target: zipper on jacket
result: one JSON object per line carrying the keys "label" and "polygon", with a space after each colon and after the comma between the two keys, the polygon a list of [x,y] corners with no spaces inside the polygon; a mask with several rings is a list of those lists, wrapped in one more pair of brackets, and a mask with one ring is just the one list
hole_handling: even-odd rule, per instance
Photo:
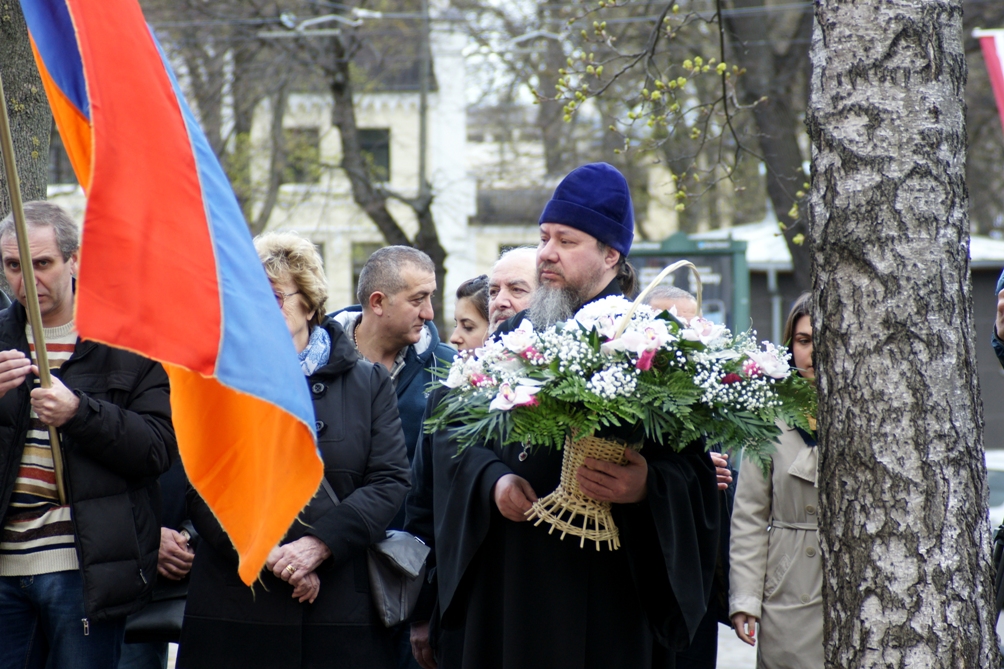
{"label": "zipper on jacket", "polygon": [[148,584],[147,578],[146,578],[144,573],[143,572],[142,567],[140,567],[139,572],[141,578],[144,584]]}
{"label": "zipper on jacket", "polygon": [[82,619],[84,634],[84,636],[89,636],[89,620],[88,618],[84,618]]}

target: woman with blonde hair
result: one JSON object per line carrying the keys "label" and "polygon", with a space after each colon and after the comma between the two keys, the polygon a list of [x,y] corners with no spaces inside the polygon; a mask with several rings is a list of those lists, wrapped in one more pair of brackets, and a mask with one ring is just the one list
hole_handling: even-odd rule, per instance
{"label": "woman with blonde hair", "polygon": [[[801,429],[779,424],[783,431],[771,460],[770,472],[766,477],[757,467],[744,465],[739,474],[731,525],[729,610],[734,630],[739,638],[754,646],[757,623],[761,629],[756,661],[759,669],[823,668],[822,564],[819,550],[818,527],[817,449],[814,437]],[[796,301],[786,322],[784,340],[792,352],[792,363],[799,374],[808,379],[814,379],[811,313],[813,297],[807,292]]]}
{"label": "woman with blonde hair", "polygon": [[178,663],[178,668],[265,667],[276,669],[330,666],[364,669],[396,666],[396,650],[389,630],[378,621],[372,606],[367,575],[366,548],[385,537],[385,531],[403,501],[409,482],[409,468],[393,385],[384,367],[362,360],[340,326],[325,317],[326,281],[318,252],[310,241],[292,233],[265,233],[254,242],[293,340],[314,404],[318,445],[325,469],[322,487],[272,552],[254,590],[243,586],[237,574],[237,556],[227,536],[199,496],[190,490],[191,516],[202,538],[193,565]]}

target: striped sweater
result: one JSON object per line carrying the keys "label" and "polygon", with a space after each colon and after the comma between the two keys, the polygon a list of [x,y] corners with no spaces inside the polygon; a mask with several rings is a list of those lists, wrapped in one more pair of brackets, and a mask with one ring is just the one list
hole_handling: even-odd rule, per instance
{"label": "striped sweater", "polygon": [[[30,421],[19,471],[14,487],[0,537],[0,576],[26,576],[78,569],[78,561],[74,543],[74,534],[69,506],[60,506],[55,481],[54,467],[48,429],[31,409]],[[48,359],[51,369],[58,369],[74,353],[77,337],[73,321],[63,326],[44,329]],[[31,329],[30,324],[26,328],[33,363],[37,363]],[[35,377],[34,383],[37,388],[40,382]]]}

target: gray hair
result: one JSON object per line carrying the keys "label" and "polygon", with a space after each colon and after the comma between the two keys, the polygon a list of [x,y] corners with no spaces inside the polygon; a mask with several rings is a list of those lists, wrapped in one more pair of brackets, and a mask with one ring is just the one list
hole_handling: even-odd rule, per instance
{"label": "gray hair", "polygon": [[[80,248],[80,238],[78,226],[69,214],[60,206],[49,202],[36,200],[25,203],[23,207],[26,223],[32,227],[52,227],[55,232],[57,247],[61,253],[64,261],[68,261],[74,252]],[[16,234],[13,211],[0,222],[0,241],[6,234]]]}
{"label": "gray hair", "polygon": [[696,303],[696,297],[689,292],[676,286],[669,286],[659,285],[652,290],[645,298],[643,302],[649,305],[655,300],[660,299],[672,300],[679,299],[685,299],[690,300]]}
{"label": "gray hair", "polygon": [[537,251],[536,247],[528,246],[518,246],[510,249],[502,253],[492,268],[491,274],[493,274],[501,262],[511,257],[526,255],[532,255],[535,264]]}
{"label": "gray hair", "polygon": [[435,265],[427,254],[412,247],[398,245],[380,248],[369,257],[360,273],[356,297],[364,309],[368,308],[369,299],[375,291],[391,296],[406,288],[406,284],[401,276],[401,269],[406,265],[435,274]]}

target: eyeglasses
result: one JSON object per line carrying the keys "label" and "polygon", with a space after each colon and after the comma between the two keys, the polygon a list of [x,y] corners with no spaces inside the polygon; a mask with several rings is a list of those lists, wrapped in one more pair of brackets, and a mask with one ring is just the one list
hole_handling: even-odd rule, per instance
{"label": "eyeglasses", "polygon": [[296,295],[300,293],[300,291],[295,291],[291,293],[284,293],[280,291],[273,291],[274,296],[279,307],[283,308],[285,300],[291,296]]}

